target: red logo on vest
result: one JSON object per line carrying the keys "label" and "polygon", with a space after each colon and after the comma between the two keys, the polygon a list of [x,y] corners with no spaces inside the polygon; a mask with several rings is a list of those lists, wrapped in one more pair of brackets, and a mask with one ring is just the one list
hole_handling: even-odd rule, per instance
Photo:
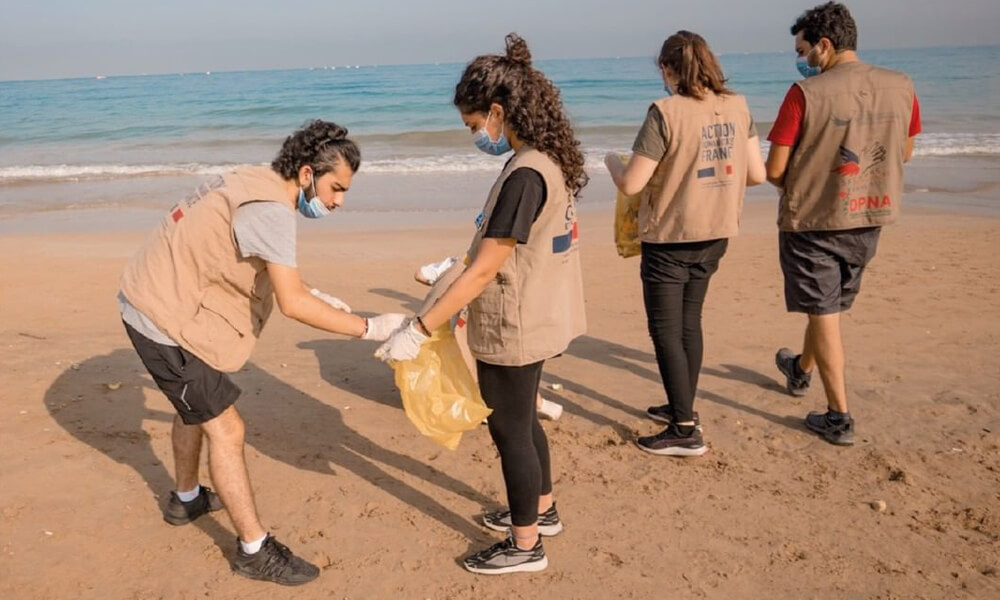
{"label": "red logo on vest", "polygon": [[177,208],[171,213],[171,217],[176,224],[180,219],[184,217],[184,214],[181,208]]}

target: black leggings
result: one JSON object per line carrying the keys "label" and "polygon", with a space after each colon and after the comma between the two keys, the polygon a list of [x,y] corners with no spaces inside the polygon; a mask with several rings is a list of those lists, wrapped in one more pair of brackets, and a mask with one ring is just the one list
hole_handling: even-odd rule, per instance
{"label": "black leggings", "polygon": [[703,355],[702,308],[712,274],[718,269],[719,261],[726,251],[728,239],[703,242],[656,244],[643,243],[641,272],[648,329],[653,343],[660,374],[675,422],[693,422],[693,407]]}
{"label": "black leggings", "polygon": [[520,367],[492,365],[477,360],[477,371],[481,393],[485,402],[493,411],[488,420],[489,432],[499,452],[513,526],[528,526],[537,522],[539,497],[552,492],[549,450],[546,436],[536,416],[536,399],[544,361]]}

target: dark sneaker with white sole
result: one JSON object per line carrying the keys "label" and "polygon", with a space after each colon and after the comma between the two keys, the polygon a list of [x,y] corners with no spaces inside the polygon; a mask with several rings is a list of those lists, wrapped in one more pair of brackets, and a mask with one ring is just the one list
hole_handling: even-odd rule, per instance
{"label": "dark sneaker with white sole", "polygon": [[[669,403],[656,406],[651,406],[646,409],[646,415],[651,419],[666,424],[673,422],[674,412],[671,405]],[[698,431],[702,431],[698,412],[693,412],[693,421]]]}
{"label": "dark sneaker with white sole", "polygon": [[506,539],[468,557],[463,560],[463,565],[468,571],[479,574],[494,575],[522,572],[539,572],[548,567],[548,561],[540,537],[533,548],[529,550],[520,550],[509,533]]}
{"label": "dark sneaker with white sole", "polygon": [[268,581],[288,586],[293,586],[307,583],[317,578],[320,572],[319,568],[299,557],[294,555],[288,547],[280,543],[272,536],[268,534],[260,550],[253,554],[245,554],[237,539],[237,554],[232,566],[233,571],[242,576],[252,579]]}
{"label": "dark sneaker with white sole", "polygon": [[640,437],[636,440],[637,445],[643,450],[652,454],[672,456],[701,456],[708,450],[703,441],[701,433],[693,427],[690,434],[682,434],[677,425],[672,424],[656,435]]}
{"label": "dark sneaker with white sole", "polygon": [[782,348],[776,353],[775,360],[776,365],[779,370],[786,378],[786,389],[790,395],[800,397],[806,395],[810,386],[811,378],[811,374],[802,370],[799,361],[801,355],[797,355],[787,348]]}
{"label": "dark sneaker with white sole", "polygon": [[836,445],[854,445],[854,421],[852,417],[848,417],[845,419],[831,419],[829,413],[810,412],[805,419],[805,424],[808,429],[820,435],[829,442]]}
{"label": "dark sneaker with white sole", "polygon": [[183,525],[191,522],[206,513],[220,510],[224,508],[220,498],[209,487],[201,486],[199,495],[195,499],[188,502],[182,502],[175,491],[170,492],[170,499],[164,511],[164,520],[171,525]]}
{"label": "dark sneaker with white sole", "polygon": [[[539,535],[549,537],[555,536],[563,531],[563,526],[556,509],[555,502],[551,507],[543,513],[538,516],[538,527]],[[484,515],[482,520],[484,525],[489,528],[498,531],[505,532],[509,530],[512,524],[511,513],[509,510],[503,510],[487,513]]]}

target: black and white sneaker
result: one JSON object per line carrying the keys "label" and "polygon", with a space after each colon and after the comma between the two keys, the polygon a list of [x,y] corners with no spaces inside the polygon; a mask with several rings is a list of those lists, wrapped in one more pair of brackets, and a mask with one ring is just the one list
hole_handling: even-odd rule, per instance
{"label": "black and white sneaker", "polygon": [[548,567],[548,561],[540,537],[531,550],[523,550],[518,547],[509,533],[506,539],[468,557],[463,560],[463,565],[468,571],[479,574],[494,575],[522,572],[539,572]]}
{"label": "black and white sneaker", "polygon": [[317,578],[320,572],[318,567],[293,554],[289,548],[268,534],[260,550],[253,554],[245,554],[237,539],[237,553],[232,568],[235,573],[251,579],[269,581],[288,586],[293,586],[307,583]]}
{"label": "black and white sneaker", "polygon": [[172,525],[183,525],[191,522],[201,516],[210,512],[221,510],[223,506],[220,498],[208,486],[201,486],[199,494],[196,498],[188,502],[182,501],[174,490],[170,492],[170,498],[163,514],[165,521]]}
{"label": "black and white sneaker", "polygon": [[[668,425],[673,421],[674,413],[673,408],[668,402],[667,404],[651,406],[646,409],[646,415],[651,419]],[[693,421],[698,431],[703,431],[700,421],[699,414],[693,411]]]}
{"label": "black and white sneaker", "polygon": [[[555,536],[563,531],[563,526],[556,509],[555,502],[551,507],[543,513],[538,516],[538,527],[539,535],[549,537]],[[512,524],[511,513],[509,510],[503,510],[487,513],[484,515],[482,520],[484,525],[489,528],[498,531],[505,532],[509,530]]]}
{"label": "black and white sneaker", "polygon": [[672,424],[656,435],[640,437],[636,440],[637,445],[643,450],[652,454],[674,456],[699,456],[705,454],[708,450],[704,443],[700,432],[692,426],[690,434],[681,433],[677,425]]}
{"label": "black and white sneaker", "polygon": [[835,445],[849,446],[855,444],[854,435],[854,419],[849,416],[847,418],[839,419],[831,418],[830,412],[820,413],[813,411],[808,414],[805,420],[805,424],[807,428],[823,437],[827,441]]}
{"label": "black and white sneaker", "polygon": [[776,353],[775,360],[776,365],[779,370],[786,378],[786,389],[790,395],[798,397],[804,396],[808,391],[811,380],[811,374],[802,370],[799,361],[800,355],[794,354],[789,348],[782,348]]}

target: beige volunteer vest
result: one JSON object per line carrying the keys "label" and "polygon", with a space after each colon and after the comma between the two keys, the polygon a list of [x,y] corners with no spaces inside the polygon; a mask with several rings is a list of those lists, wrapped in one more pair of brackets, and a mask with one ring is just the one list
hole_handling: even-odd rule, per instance
{"label": "beige volunteer vest", "polygon": [[898,218],[903,190],[903,165],[914,92],[910,78],[904,74],[858,62],[838,65],[829,71],[797,83],[805,95],[805,110],[800,138],[790,157],[780,203],[778,225],[784,231],[838,230],[891,224]]}
{"label": "beige volunteer vest", "polygon": [[232,229],[233,215],[239,206],[252,201],[282,201],[286,185],[279,175],[267,167],[255,167],[230,172],[196,197],[174,207],[127,266],[121,280],[121,289],[130,302],[170,338],[214,368],[229,372],[237,371],[245,364],[273,307],[273,289],[263,260],[255,257],[247,259],[240,256]]}
{"label": "beige volunteer vest", "polygon": [[738,233],[746,184],[747,168],[746,150],[751,117],[743,95],[712,95],[700,100],[684,96],[673,96],[652,103],[660,111],[667,126],[669,137],[666,152],[641,195],[639,214],[639,236],[642,241],[654,243],[701,241],[733,237]]}
{"label": "beige volunteer vest", "polygon": [[585,332],[586,328],[575,200],[568,191],[560,167],[542,152],[523,146],[494,183],[483,211],[485,218],[474,238],[468,253],[470,260],[475,260],[504,182],[515,169],[527,167],[539,172],[545,181],[547,196],[544,208],[531,228],[528,244],[517,244],[495,278],[469,306],[468,341],[471,352],[478,360],[495,365],[522,366],[549,358],[564,352],[572,340]]}

